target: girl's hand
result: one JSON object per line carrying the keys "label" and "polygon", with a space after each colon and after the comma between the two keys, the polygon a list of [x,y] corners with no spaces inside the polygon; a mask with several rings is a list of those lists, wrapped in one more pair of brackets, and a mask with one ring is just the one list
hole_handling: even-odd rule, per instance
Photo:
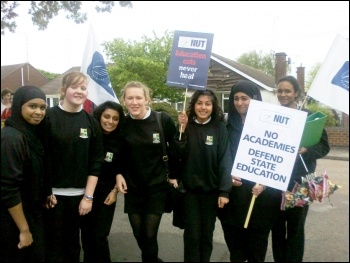
{"label": "girl's hand", "polygon": [[253,188],[252,190],[252,194],[256,196],[257,198],[266,188],[266,186],[260,184],[256,184]]}
{"label": "girl's hand", "polygon": [[127,185],[124,177],[120,174],[118,174],[117,177],[117,191],[122,193],[125,194],[127,193]]}
{"label": "girl's hand", "polygon": [[185,111],[184,111],[180,113],[178,117],[178,121],[180,130],[179,130],[181,133],[184,132],[185,129],[188,122],[188,118]]}
{"label": "girl's hand", "polygon": [[92,202],[93,202],[92,200],[88,200],[84,197],[83,197],[80,203],[79,208],[79,215],[84,216],[82,215],[87,215],[92,209]]}
{"label": "girl's hand", "polygon": [[33,244],[33,238],[31,233],[28,228],[28,230],[22,231],[19,236],[20,241],[17,246],[20,250],[21,249],[25,248]]}
{"label": "girl's hand", "polygon": [[225,204],[227,204],[229,201],[229,199],[225,197],[219,197],[218,200],[218,204],[219,208],[223,208]]}
{"label": "girl's hand", "polygon": [[241,178],[236,176],[232,176],[232,185],[238,187],[236,186],[241,186],[242,185]]}
{"label": "girl's hand", "polygon": [[178,183],[176,179],[168,179],[168,183],[174,187],[174,188],[178,188]]}
{"label": "girl's hand", "polygon": [[117,201],[117,195],[118,191],[114,188],[108,195],[105,200],[104,203],[104,204],[109,205],[110,205]]}
{"label": "girl's hand", "polygon": [[57,203],[57,200],[54,194],[53,194],[49,196],[47,196],[46,200],[46,204],[45,202],[44,207],[48,209],[50,208],[54,208]]}

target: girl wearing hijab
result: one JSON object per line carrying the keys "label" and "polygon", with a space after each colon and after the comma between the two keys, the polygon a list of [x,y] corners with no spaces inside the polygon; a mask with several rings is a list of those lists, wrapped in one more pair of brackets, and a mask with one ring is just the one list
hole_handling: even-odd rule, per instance
{"label": "girl wearing hijab", "polygon": [[44,235],[43,229],[42,212],[45,197],[49,196],[51,191],[48,181],[44,177],[44,152],[42,141],[43,129],[42,122],[45,116],[46,110],[46,97],[42,90],[33,86],[22,86],[14,94],[12,109],[12,115],[5,121],[5,126],[1,131],[1,253],[1,262],[45,262]]}
{"label": "girl wearing hijab", "polygon": [[[275,189],[261,185],[257,185],[253,182],[245,180],[233,175],[232,184],[233,185],[228,204],[223,209],[219,210],[218,216],[221,221],[225,240],[230,252],[230,258],[231,262],[264,262],[268,244],[268,238],[274,218],[278,215],[281,192]],[[227,128],[229,133],[230,148],[233,159],[232,164],[236,155],[250,102],[252,99],[262,101],[262,99],[259,88],[253,83],[249,81],[243,80],[236,83],[231,89],[229,100],[229,107]],[[244,228],[244,226],[253,194],[257,196],[252,212],[248,226],[248,228]]]}

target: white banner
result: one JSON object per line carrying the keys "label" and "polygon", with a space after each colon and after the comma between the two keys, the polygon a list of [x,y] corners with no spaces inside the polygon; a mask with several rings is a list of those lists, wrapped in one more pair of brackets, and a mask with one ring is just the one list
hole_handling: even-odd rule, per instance
{"label": "white banner", "polygon": [[341,111],[349,115],[349,40],[337,35],[326,58],[320,68],[307,94],[309,96],[325,104],[330,107]]}
{"label": "white banner", "polygon": [[89,76],[90,78],[88,85],[88,99],[93,102],[97,106],[106,101],[114,101],[120,103],[112,88],[109,76],[106,67],[102,53],[100,51],[100,47],[96,38],[92,25],[90,25],[88,36],[84,53],[81,68],[81,72]]}
{"label": "white banner", "polygon": [[255,100],[251,100],[247,114],[238,149],[233,166],[231,174],[247,180],[285,191],[287,189],[303,132],[307,114],[306,112]]}

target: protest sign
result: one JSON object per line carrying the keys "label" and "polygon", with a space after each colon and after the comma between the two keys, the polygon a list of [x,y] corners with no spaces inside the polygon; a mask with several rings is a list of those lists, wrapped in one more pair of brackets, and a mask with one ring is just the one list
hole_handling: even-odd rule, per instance
{"label": "protest sign", "polygon": [[205,89],[207,84],[207,79],[213,41],[213,34],[206,33],[179,31],[175,31],[167,78],[166,85],[176,87],[195,89]]}
{"label": "protest sign", "polygon": [[287,188],[293,168],[303,132],[307,114],[306,112],[277,105],[251,100],[247,114],[239,145],[233,166],[231,174],[245,179],[251,181],[278,189],[285,191]]}

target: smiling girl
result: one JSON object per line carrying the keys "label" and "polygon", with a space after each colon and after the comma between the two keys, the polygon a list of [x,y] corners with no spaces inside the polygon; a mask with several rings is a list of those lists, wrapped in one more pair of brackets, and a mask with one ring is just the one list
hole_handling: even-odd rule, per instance
{"label": "smiling girl", "polygon": [[[151,101],[149,88],[141,82],[131,81],[124,88],[122,96],[125,105],[128,111],[124,127],[124,135],[127,145],[124,152],[128,165],[128,172],[125,176],[117,175],[117,186],[119,191],[125,194],[125,201],[124,212],[128,214],[133,233],[142,252],[142,262],[154,262],[161,261],[158,257],[158,245],[157,236],[160,223],[163,214],[165,210],[166,199],[168,186],[167,179],[167,175],[162,158],[163,156],[161,140],[163,140],[171,146],[173,142],[176,131],[175,125],[170,115],[164,112],[161,112],[164,135],[165,139],[160,137],[160,128],[158,124],[155,111],[151,110],[150,105]],[[169,159],[169,166],[172,166],[171,157]]]}
{"label": "smiling girl", "polygon": [[80,238],[79,232],[81,217],[91,212],[94,192],[101,170],[104,157],[102,134],[100,126],[97,120],[83,109],[83,104],[88,96],[87,85],[87,77],[83,74],[79,72],[71,72],[64,76],[62,82],[61,94],[63,99],[58,105],[52,108],[48,109],[46,118],[47,126],[48,171],[52,179],[52,190],[57,200],[57,204],[54,209],[49,210],[47,214],[47,230],[49,246],[48,247],[48,260],[56,262],[79,262],[80,256]]}
{"label": "smiling girl", "polygon": [[[229,193],[232,187],[230,174],[232,166],[227,145],[228,145],[228,133],[225,124],[222,109],[219,107],[217,98],[213,92],[209,90],[197,90],[192,96],[187,111],[180,114],[178,118],[179,124],[179,131],[176,136],[175,143],[175,155],[184,162],[184,171],[181,176],[186,192],[184,199],[184,215],[185,219],[184,242],[184,262],[209,262],[213,247],[213,233],[215,226],[216,217],[218,208],[223,208],[228,202]],[[184,131],[181,140],[179,140],[181,131]],[[177,186],[176,180],[169,181]]]}
{"label": "smiling girl", "polygon": [[52,192],[44,171],[44,149],[42,144],[44,132],[43,120],[46,112],[46,97],[42,90],[33,86],[24,86],[16,90],[14,95],[12,116],[7,119],[5,123],[5,127],[1,130],[1,250],[0,254],[1,262],[45,262],[45,255],[43,213],[42,209],[46,197]]}
{"label": "smiling girl", "polygon": [[81,233],[82,237],[82,243],[84,251],[84,262],[111,262],[108,238],[112,224],[116,205],[118,191],[116,188],[116,182],[117,174],[123,174],[123,154],[125,147],[123,147],[124,140],[121,135],[121,131],[125,118],[123,109],[121,105],[112,101],[107,101],[94,108],[93,115],[102,127],[105,158],[102,167],[101,175],[99,177],[94,196],[94,200],[91,213],[85,216]]}

